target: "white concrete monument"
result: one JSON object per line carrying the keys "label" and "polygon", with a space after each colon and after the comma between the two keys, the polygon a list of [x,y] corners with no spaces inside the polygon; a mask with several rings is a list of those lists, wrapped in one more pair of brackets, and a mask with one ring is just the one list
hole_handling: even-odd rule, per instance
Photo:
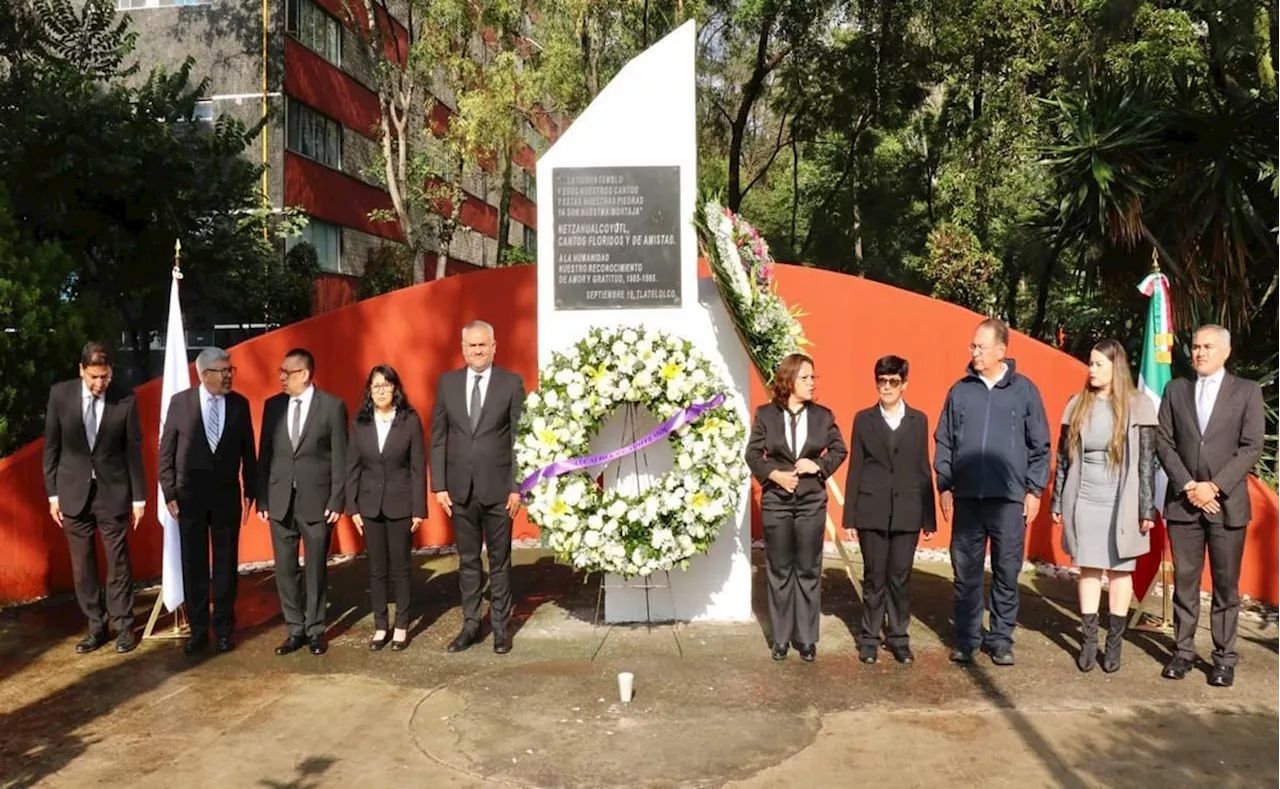
{"label": "white concrete monument", "polygon": [[[649,327],[688,338],[718,367],[725,383],[739,394],[744,425],[749,425],[747,406],[751,365],[712,280],[698,278],[696,232],[692,224],[696,203],[696,159],[695,26],[689,21],[630,62],[538,162],[538,321],[540,366],[550,363],[552,352],[569,347],[595,326],[624,325]],[[751,619],[749,480],[744,483],[738,507],[707,554],[693,558],[687,571],[672,570],[670,588],[652,588],[646,592],[615,577],[606,577],[605,620],[615,622],[679,620],[736,621]],[[671,467],[671,450],[664,440],[652,446],[643,459],[619,462],[605,470],[605,484],[632,491],[645,488]],[[614,449],[658,425],[650,414],[640,414],[630,426],[617,413],[602,427],[591,451]],[[666,575],[649,578],[651,584],[666,584]]]}

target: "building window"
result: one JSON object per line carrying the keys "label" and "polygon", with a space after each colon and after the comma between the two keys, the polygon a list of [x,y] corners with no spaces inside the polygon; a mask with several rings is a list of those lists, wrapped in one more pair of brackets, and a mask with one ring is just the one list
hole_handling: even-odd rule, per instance
{"label": "building window", "polygon": [[287,135],[286,144],[290,150],[335,169],[341,169],[342,130],[341,125],[290,97],[286,106]]}
{"label": "building window", "polygon": [[536,179],[535,174],[527,170],[522,170],[523,174],[523,187],[522,191],[525,197],[532,202],[537,202]]}
{"label": "building window", "polygon": [[523,247],[536,256],[537,252],[537,231],[527,225],[523,227]]}
{"label": "building window", "polygon": [[304,45],[335,66],[341,66],[341,30],[338,20],[326,12],[312,0],[289,0],[287,11],[288,30]]}
{"label": "building window", "polygon": [[342,227],[310,217],[308,222],[299,235],[289,238],[286,243],[286,251],[290,250],[298,243],[304,241],[311,244],[316,250],[320,268],[325,272],[341,273]]}
{"label": "building window", "polygon": [[193,120],[209,123],[213,122],[216,114],[212,100],[201,100],[196,103],[193,115]]}

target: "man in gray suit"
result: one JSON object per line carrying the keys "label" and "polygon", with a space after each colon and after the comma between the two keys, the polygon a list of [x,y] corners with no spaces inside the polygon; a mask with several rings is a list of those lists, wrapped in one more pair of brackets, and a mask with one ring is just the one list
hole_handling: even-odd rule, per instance
{"label": "man in gray suit", "polygon": [[1200,583],[1207,544],[1213,590],[1211,614],[1214,666],[1208,677],[1210,686],[1231,687],[1238,655],[1235,650],[1239,604],[1238,585],[1247,527],[1252,517],[1247,478],[1261,456],[1265,427],[1263,396],[1259,384],[1225,373],[1224,366],[1232,347],[1228,330],[1209,324],[1195,331],[1190,358],[1197,377],[1170,381],[1163,395],[1158,415],[1157,454],[1169,480],[1164,513],[1174,560],[1175,579],[1174,600],[1175,654],[1161,674],[1167,679],[1184,679],[1195,658],[1194,638],[1200,611]]}
{"label": "man in gray suit", "polygon": [[459,559],[459,573],[464,621],[460,634],[448,645],[448,652],[461,652],[480,640],[482,569],[480,553],[482,542],[487,546],[490,567],[491,619],[495,653],[504,654],[512,649],[508,625],[512,606],[510,583],[512,519],[520,505],[513,454],[515,432],[522,410],[525,391],[521,376],[493,364],[496,342],[492,325],[476,320],[462,330],[462,347],[466,367],[445,373],[438,382],[431,427],[430,471],[432,492],[452,522]]}
{"label": "man in gray suit", "polygon": [[[258,491],[261,517],[270,523],[278,592],[289,635],[276,650],[277,655],[289,654],[308,644],[311,655],[325,654],[326,564],[333,527],[343,510],[347,432],[347,407],[342,400],[313,386],[314,358],[307,350],[299,348],[287,352],[279,372],[283,392],[268,399],[264,405],[261,424]],[[301,592],[298,553],[299,538],[303,544],[305,559],[305,593]]]}

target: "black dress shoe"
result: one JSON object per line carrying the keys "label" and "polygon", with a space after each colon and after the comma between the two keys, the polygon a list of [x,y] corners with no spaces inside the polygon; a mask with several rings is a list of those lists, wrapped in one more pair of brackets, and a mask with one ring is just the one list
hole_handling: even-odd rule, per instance
{"label": "black dress shoe", "polygon": [[96,651],[107,643],[109,639],[106,633],[91,633],[75,645],[75,652],[78,654],[87,654]]}
{"label": "black dress shoe", "polygon": [[910,647],[904,644],[904,645],[889,646],[888,648],[895,660],[901,664],[908,665],[914,663],[914,655]]}
{"label": "black dress shoe", "polygon": [[279,656],[287,655],[301,649],[307,642],[306,638],[301,635],[289,635],[275,650],[275,654]]}
{"label": "black dress shoe", "polygon": [[950,661],[962,665],[967,665],[973,663],[975,650],[970,647],[957,647],[952,650],[949,657]]}
{"label": "black dress shoe", "polygon": [[859,646],[858,651],[859,661],[865,664],[875,664],[878,660],[878,647],[875,645],[865,644]]}
{"label": "black dress shoe", "polygon": [[504,634],[494,634],[493,651],[497,654],[506,654],[510,652],[512,648],[512,642],[509,636]]}
{"label": "black dress shoe", "polygon": [[447,652],[454,653],[464,651],[479,641],[479,634],[465,629],[459,633],[459,634],[446,648]]}
{"label": "black dress shoe", "polygon": [[1161,676],[1166,679],[1175,680],[1183,680],[1192,667],[1192,662],[1181,656],[1175,656],[1164,668]]}
{"label": "black dress shoe", "polygon": [[1234,667],[1221,665],[1215,665],[1212,669],[1208,677],[1208,683],[1210,686],[1227,688],[1232,686],[1234,681]]}
{"label": "black dress shoe", "polygon": [[380,651],[390,643],[390,633],[383,632],[385,633],[381,639],[371,639],[369,643],[369,649],[372,651]]}
{"label": "black dress shoe", "polygon": [[224,636],[218,638],[216,645],[216,651],[220,654],[229,652],[234,649],[234,642],[230,636]]}
{"label": "black dress shoe", "polygon": [[117,653],[124,654],[133,651],[138,645],[138,640],[133,634],[131,629],[120,632],[118,635],[115,648]]}
{"label": "black dress shoe", "polygon": [[209,638],[205,635],[196,635],[189,638],[183,648],[184,655],[193,656],[205,651],[209,644]]}
{"label": "black dress shoe", "polygon": [[1015,661],[1013,650],[1010,646],[1001,645],[986,649],[993,664],[999,666],[1010,666],[1014,665]]}
{"label": "black dress shoe", "polygon": [[402,651],[408,647],[409,643],[408,637],[407,639],[401,641],[393,640],[390,643],[390,649],[393,651]]}
{"label": "black dress shoe", "polygon": [[785,644],[772,644],[771,654],[772,660],[779,661],[786,659],[788,651],[788,645],[784,643]]}
{"label": "black dress shoe", "polygon": [[801,659],[806,662],[813,662],[816,657],[816,644],[797,644],[796,647]]}
{"label": "black dress shoe", "polygon": [[324,635],[311,637],[308,642],[309,653],[316,656],[324,655],[327,650],[327,644]]}

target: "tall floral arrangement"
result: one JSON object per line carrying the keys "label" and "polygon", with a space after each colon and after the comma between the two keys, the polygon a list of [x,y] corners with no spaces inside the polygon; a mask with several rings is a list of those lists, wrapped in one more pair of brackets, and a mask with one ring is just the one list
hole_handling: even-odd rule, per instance
{"label": "tall floral arrangement", "polygon": [[767,244],[759,232],[739,215],[726,208],[715,198],[707,198],[700,205],[694,218],[702,251],[708,261],[715,281],[732,319],[754,365],[766,384],[771,382],[775,371],[786,356],[799,351],[807,344],[799,318],[803,313],[787,304],[777,292],[774,270],[775,263],[770,254]]}

